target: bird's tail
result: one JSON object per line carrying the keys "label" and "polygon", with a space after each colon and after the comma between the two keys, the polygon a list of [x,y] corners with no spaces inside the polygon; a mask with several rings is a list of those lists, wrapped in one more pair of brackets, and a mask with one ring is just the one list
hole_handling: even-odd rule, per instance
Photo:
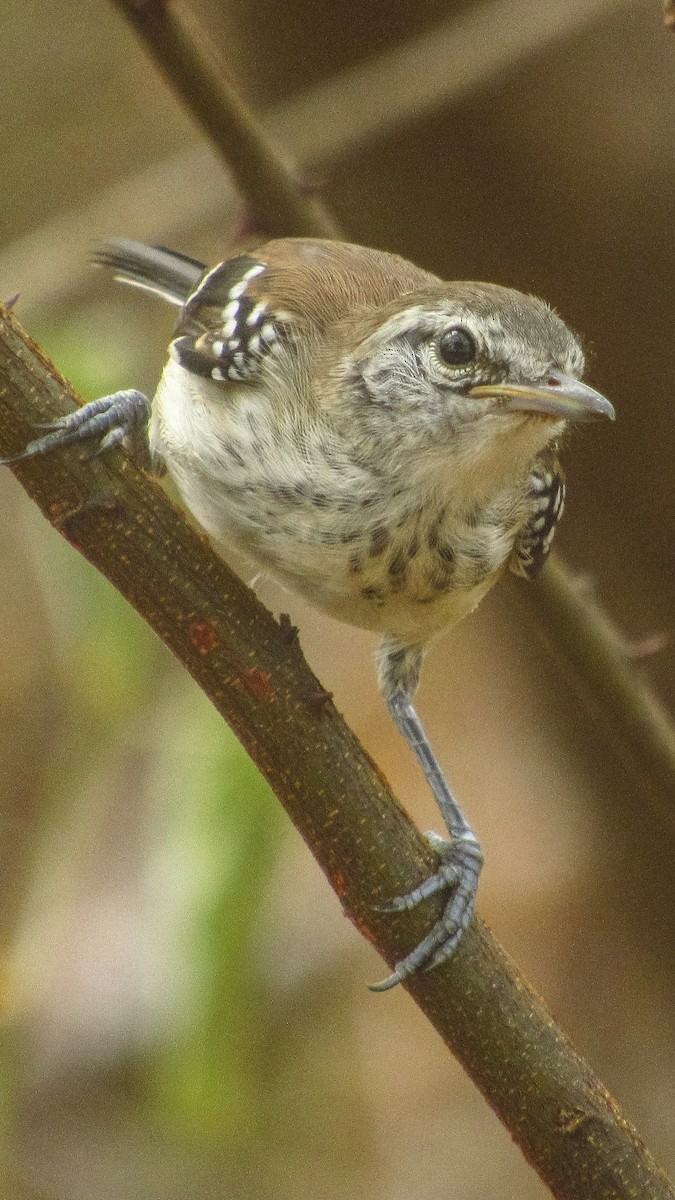
{"label": "bird's tail", "polygon": [[128,284],[159,295],[170,303],[181,307],[196,287],[206,270],[205,266],[198,261],[162,247],[151,246],[125,239],[110,239],[101,245],[93,254],[92,261],[112,270],[116,278]]}

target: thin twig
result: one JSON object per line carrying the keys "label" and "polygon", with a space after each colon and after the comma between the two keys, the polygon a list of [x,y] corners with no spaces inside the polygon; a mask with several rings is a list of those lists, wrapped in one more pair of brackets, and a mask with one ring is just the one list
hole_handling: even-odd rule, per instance
{"label": "thin twig", "polygon": [[[304,661],[291,624],[276,622],[156,484],[119,451],[86,463],[72,450],[15,466],[14,473],[54,526],[120,590],[187,668],[254,758],[322,867],[354,924],[391,964],[424,935],[436,904],[395,917],[377,912],[373,905],[410,888],[431,869],[430,851]],[[406,986],[424,1013],[462,1063],[555,1196],[565,1200],[633,1200],[638,1196],[675,1200],[672,1187],[610,1095],[579,1056],[481,922],[475,920],[452,963],[413,977]],[[6,311],[0,321],[0,456],[10,456],[25,445],[35,425],[63,414],[80,401]]]}
{"label": "thin twig", "polygon": [[654,786],[671,806],[675,787],[675,730],[669,713],[636,668],[631,648],[593,595],[578,585],[572,573],[557,555],[550,559],[530,597],[526,588],[519,589],[523,600],[529,600],[542,627],[548,646],[564,667],[571,665],[585,701],[611,741],[616,752],[642,781]]}
{"label": "thin twig", "polygon": [[[269,142],[281,144],[299,166],[300,177],[330,175],[338,163],[366,144],[375,145],[389,134],[440,109],[465,102],[472,94],[511,74],[564,39],[624,8],[631,0],[570,0],[554,7],[527,0],[484,0],[479,4],[461,8],[453,6],[445,19],[405,40],[313,83],[263,110],[260,118]],[[87,239],[117,233],[174,246],[186,231],[210,223],[217,227],[224,247],[232,238],[237,216],[235,192],[229,174],[218,169],[211,143],[203,140],[140,169],[119,176],[87,198],[0,248],[0,279],[22,287],[22,317],[51,303],[63,308],[96,286],[83,249],[83,230]]]}
{"label": "thin twig", "polygon": [[154,61],[203,131],[207,134],[236,178],[250,207],[249,217],[257,230],[271,236],[340,236],[337,226],[319,198],[308,193],[232,85],[223,64],[218,62],[211,47],[202,43],[189,12],[163,0],[112,0],[144,42]]}

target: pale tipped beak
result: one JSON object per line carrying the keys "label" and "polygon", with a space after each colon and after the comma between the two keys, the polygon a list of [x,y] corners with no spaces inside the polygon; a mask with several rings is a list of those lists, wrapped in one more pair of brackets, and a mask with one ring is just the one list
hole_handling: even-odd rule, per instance
{"label": "pale tipped beak", "polygon": [[479,398],[492,398],[506,402],[501,410],[512,412],[539,412],[554,417],[571,420],[586,420],[603,417],[615,420],[615,412],[611,403],[601,394],[589,386],[570,376],[554,371],[549,373],[545,382],[534,385],[509,383],[479,386],[470,389],[469,395]]}

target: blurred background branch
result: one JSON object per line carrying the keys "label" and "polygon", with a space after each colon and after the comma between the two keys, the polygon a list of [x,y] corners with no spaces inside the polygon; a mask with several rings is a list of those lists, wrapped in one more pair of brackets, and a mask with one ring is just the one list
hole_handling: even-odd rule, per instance
{"label": "blurred background branch", "polygon": [[187,6],[180,7],[162,0],[112,0],[144,43],[154,61],[189,112],[222,156],[249,205],[249,218],[257,229],[264,229],[269,236],[337,236],[337,228],[321,201],[303,191],[299,179],[284,160],[273,142],[231,85],[223,62],[216,59],[212,46],[200,41],[198,31]]}
{"label": "blurred background branch", "polygon": [[[262,112],[260,133],[254,121],[259,146],[284,145],[286,158],[271,157],[279,187],[292,194],[295,217],[288,214],[287,235],[300,218],[305,235],[312,231],[326,237],[336,227],[316,198],[305,198],[296,181],[328,170],[336,160],[383,136],[449,104],[458,103],[494,79],[510,73],[560,39],[598,20],[603,13],[625,9],[630,0],[574,0],[564,6],[547,7],[522,0],[517,6],[507,0],[493,0],[465,12],[455,13],[429,30],[316,83]],[[21,279],[39,262],[41,271],[22,301],[23,314],[91,290],[91,269],[82,252],[82,230],[118,230],[133,225],[139,239],[155,238],[171,243],[197,222],[217,220],[222,228],[235,230],[242,192],[236,188],[237,162],[247,163],[249,175],[253,159],[227,141],[232,124],[228,119],[209,131],[209,140],[127,176],[98,192],[87,207],[71,209],[0,249],[0,278]],[[157,26],[152,14],[162,8],[120,0],[119,9],[129,12],[134,28],[143,19],[148,38]],[[213,87],[230,99],[227,77],[219,74]],[[271,236],[278,217],[278,209],[263,226]],[[224,118],[239,110],[235,104],[217,113]],[[185,180],[200,180],[197,188],[185,186]],[[286,161],[298,164],[296,170],[287,170]],[[178,25],[178,18],[171,14],[171,29]]]}

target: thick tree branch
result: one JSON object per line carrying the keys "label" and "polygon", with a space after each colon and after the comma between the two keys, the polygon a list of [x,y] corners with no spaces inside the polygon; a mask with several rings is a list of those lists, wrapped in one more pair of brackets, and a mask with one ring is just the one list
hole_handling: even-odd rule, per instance
{"label": "thick tree branch", "polygon": [[[85,463],[74,449],[16,465],[13,471],[53,525],[119,589],[179,658],[233,729],[269,781],[335,889],[349,918],[391,964],[427,932],[435,903],[401,916],[379,914],[372,905],[408,890],[433,867],[428,848],[302,658],[294,629],[286,622],[277,623],[245,585],[214,554],[209,545],[157,485],[119,451]],[[609,1094],[578,1055],[480,921],[475,920],[452,963],[412,978],[407,989],[477,1084],[555,1196],[568,1200],[627,1199],[639,1196],[675,1200],[675,1192]],[[10,456],[26,444],[38,423],[68,412],[79,400],[6,311],[0,321],[0,456]]]}

